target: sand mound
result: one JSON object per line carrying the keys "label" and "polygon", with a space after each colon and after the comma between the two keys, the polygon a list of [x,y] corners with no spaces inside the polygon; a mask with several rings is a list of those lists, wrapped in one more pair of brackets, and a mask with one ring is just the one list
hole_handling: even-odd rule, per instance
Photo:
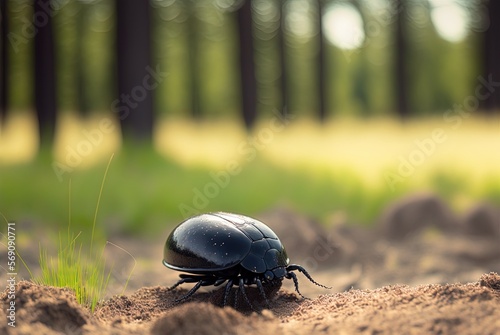
{"label": "sand mound", "polygon": [[[77,303],[72,292],[66,289],[42,286],[23,281],[16,285],[16,328],[2,326],[2,333],[13,334],[156,334],[223,334],[272,333],[305,334],[320,333],[351,334],[355,333],[372,334],[500,334],[500,320],[497,315],[500,302],[500,275],[491,273],[482,275],[478,282],[462,284],[408,286],[402,285],[388,286],[373,290],[353,290],[346,292],[322,295],[315,299],[297,299],[297,295],[281,290],[272,297],[270,310],[265,309],[260,313],[248,312],[248,308],[240,307],[243,313],[230,307],[220,308],[206,301],[217,298],[217,291],[197,294],[189,302],[177,304],[173,301],[187,291],[181,289],[170,291],[163,287],[142,288],[129,296],[117,296],[101,304],[94,315]],[[3,314],[8,303],[6,290],[0,296]]]}

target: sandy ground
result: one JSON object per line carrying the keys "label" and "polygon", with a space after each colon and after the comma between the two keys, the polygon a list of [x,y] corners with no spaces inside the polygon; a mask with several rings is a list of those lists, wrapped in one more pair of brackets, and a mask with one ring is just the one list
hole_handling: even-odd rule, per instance
{"label": "sandy ground", "polygon": [[[343,334],[500,334],[500,275],[500,239],[493,234],[471,235],[456,227],[450,231],[445,228],[428,227],[417,232],[412,227],[408,228],[412,233],[388,237],[385,229],[370,230],[338,223],[327,229],[288,209],[279,208],[262,214],[259,218],[268,223],[283,240],[292,262],[302,264],[318,282],[334,287],[330,291],[314,285],[298,273],[301,292],[309,299],[301,299],[293,290],[293,282],[285,279],[282,287],[274,292],[267,290],[270,305],[267,309],[256,288],[248,287],[247,292],[252,303],[261,313],[256,313],[241,299],[236,307],[221,308],[222,290],[201,290],[185,303],[177,304],[175,299],[185,294],[192,284],[186,284],[172,291],[166,289],[177,280],[178,274],[161,266],[162,244],[168,232],[156,241],[138,241],[123,237],[116,241],[136,258],[137,264],[125,294],[107,297],[93,313],[77,304],[73,293],[67,289],[35,285],[28,281],[20,281],[15,285],[16,328],[6,325],[9,299],[7,290],[0,294],[0,334],[231,334],[262,333],[309,334],[320,333]],[[120,266],[113,269],[113,284],[110,291],[119,291],[133,263],[129,255],[110,248],[108,252]]]}
{"label": "sandy ground", "polygon": [[[270,309],[265,309],[259,314],[252,312],[242,306],[238,311],[228,307],[222,309],[216,306],[221,295],[214,293],[199,293],[188,303],[176,305],[173,300],[185,292],[179,290],[169,292],[162,286],[142,288],[128,296],[117,296],[103,303],[93,315],[77,304],[72,293],[65,289],[40,286],[24,281],[17,284],[16,293],[19,310],[16,316],[16,329],[3,325],[0,332],[10,334],[195,334],[225,334],[268,333],[309,334],[317,333],[352,334],[500,334],[500,320],[497,315],[500,304],[500,275],[493,273],[482,275],[478,282],[463,284],[435,284],[412,287],[401,285],[388,286],[373,290],[351,290],[347,292],[323,295],[311,300],[298,300],[295,294],[282,290],[272,297]],[[0,298],[5,302],[5,294]]]}

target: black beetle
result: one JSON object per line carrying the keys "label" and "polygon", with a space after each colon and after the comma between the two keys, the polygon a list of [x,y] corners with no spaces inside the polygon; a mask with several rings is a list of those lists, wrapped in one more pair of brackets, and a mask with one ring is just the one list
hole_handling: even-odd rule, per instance
{"label": "black beetle", "polygon": [[247,303],[253,308],[245,292],[244,285],[256,284],[261,295],[269,306],[263,285],[272,285],[281,284],[283,278],[292,279],[298,294],[303,297],[299,290],[297,277],[293,271],[297,270],[301,272],[312,282],[320,287],[329,288],[316,282],[302,266],[295,264],[290,264],[284,247],[275,233],[265,224],[255,219],[246,216],[222,212],[217,212],[195,216],[180,223],[170,234],[165,244],[163,264],[170,269],[190,273],[180,275],[180,280],[169,289],[171,290],[184,283],[197,283],[187,294],[175,301],[180,302],[190,297],[202,286],[218,286],[227,281],[224,295],[223,306],[225,306],[232,286],[237,285]]}

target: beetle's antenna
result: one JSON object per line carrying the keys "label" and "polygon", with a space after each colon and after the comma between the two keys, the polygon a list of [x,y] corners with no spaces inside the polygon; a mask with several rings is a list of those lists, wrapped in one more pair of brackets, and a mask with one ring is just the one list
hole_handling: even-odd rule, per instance
{"label": "beetle's antenna", "polygon": [[304,274],[310,281],[316,285],[327,289],[331,289],[333,287],[329,287],[321,284],[315,281],[311,276],[302,266],[295,264],[291,264],[285,269],[289,272],[290,271],[297,270]]}

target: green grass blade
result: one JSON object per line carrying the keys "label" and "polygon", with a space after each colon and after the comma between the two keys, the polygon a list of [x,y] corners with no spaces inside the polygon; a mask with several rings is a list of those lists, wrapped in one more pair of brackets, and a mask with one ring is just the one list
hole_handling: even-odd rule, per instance
{"label": "green grass blade", "polygon": [[104,186],[108,171],[112,161],[114,154],[112,154],[109,160],[105,170],[99,193],[95,212],[94,214],[94,218],[92,228],[91,238],[90,243],[90,249],[92,253],[92,251],[95,229],[99,207]]}

